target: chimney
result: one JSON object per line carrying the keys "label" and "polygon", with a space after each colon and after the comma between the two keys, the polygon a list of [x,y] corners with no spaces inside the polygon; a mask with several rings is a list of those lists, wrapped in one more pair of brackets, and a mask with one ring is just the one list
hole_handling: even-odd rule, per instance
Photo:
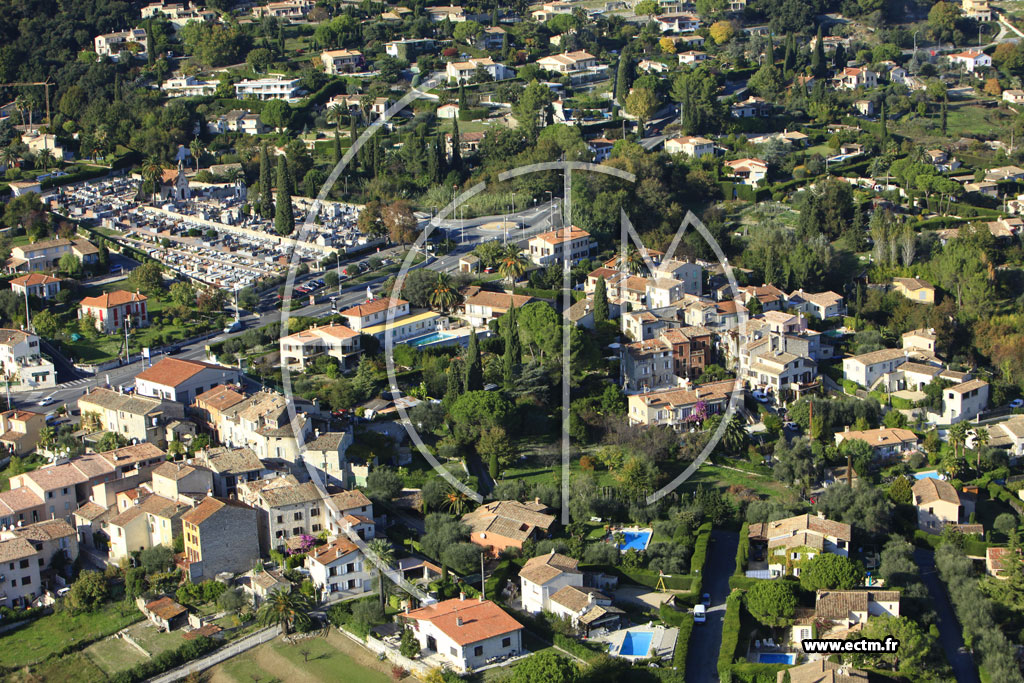
{"label": "chimney", "polygon": [[460,601],[464,601],[465,599],[465,593],[460,591],[459,595],[459,599]]}
{"label": "chimney", "polygon": [[541,502],[539,498],[540,497],[535,497],[534,502],[535,504],[539,505]]}
{"label": "chimney", "polygon": [[409,614],[410,610],[408,603],[406,603],[404,607],[404,614]]}
{"label": "chimney", "polygon": [[461,617],[457,615],[456,620],[456,625],[461,627],[462,625],[463,627],[463,621]]}
{"label": "chimney", "polygon": [[824,512],[819,511],[817,514],[818,518],[821,519],[825,519],[825,515]]}
{"label": "chimney", "polygon": [[213,495],[213,490],[208,488],[206,493],[207,497],[212,497]]}

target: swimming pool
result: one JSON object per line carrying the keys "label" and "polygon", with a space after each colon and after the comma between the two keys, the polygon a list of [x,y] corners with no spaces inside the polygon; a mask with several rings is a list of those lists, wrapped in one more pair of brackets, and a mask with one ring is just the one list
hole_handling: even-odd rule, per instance
{"label": "swimming pool", "polygon": [[927,478],[934,479],[941,479],[941,475],[937,471],[933,470],[932,471],[918,472],[913,475],[915,479],[919,480]]}
{"label": "swimming pool", "polygon": [[409,345],[417,348],[433,344],[442,341],[450,340],[451,336],[436,332],[404,342]]}
{"label": "swimming pool", "polygon": [[791,653],[760,653],[758,656],[759,663],[772,664],[782,664],[793,665],[796,659],[796,655]]}
{"label": "swimming pool", "polygon": [[621,551],[626,551],[630,549],[641,551],[645,550],[652,534],[652,530],[627,530],[622,532],[624,538],[624,542],[618,546]]}
{"label": "swimming pool", "polygon": [[646,657],[649,652],[653,636],[653,632],[638,632],[628,631],[625,635],[622,643],[619,649],[619,655],[625,656]]}

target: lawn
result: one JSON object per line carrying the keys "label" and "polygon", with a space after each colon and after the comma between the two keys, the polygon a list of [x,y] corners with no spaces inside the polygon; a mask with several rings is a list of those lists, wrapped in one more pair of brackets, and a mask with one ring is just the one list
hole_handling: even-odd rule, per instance
{"label": "lawn", "polygon": [[21,671],[17,672],[5,679],[14,683],[26,683],[75,681],[75,683],[104,683],[109,680],[107,674],[94,663],[91,659],[81,652],[77,652],[60,658],[51,658],[39,665],[32,668],[30,672]]}
{"label": "lawn", "polygon": [[95,612],[73,615],[66,611],[43,617],[22,628],[3,636],[3,647],[0,651],[0,667],[16,668],[37,663],[50,658],[58,651],[78,643],[100,639],[142,619],[142,614],[133,607],[126,607],[122,601],[108,603]]}
{"label": "lawn", "polygon": [[[190,324],[175,324],[165,313],[168,303],[155,297],[148,297],[147,304],[150,320],[159,320],[160,324],[142,328],[137,328],[130,331],[130,346],[134,353],[145,347],[155,347],[160,346],[172,340],[179,341],[204,331],[205,327],[197,321]],[[103,335],[95,339],[84,338],[76,342],[66,341],[64,343],[70,357],[77,361],[86,362],[101,362],[114,359],[123,354],[124,335],[122,330],[119,334]],[[99,296],[106,292],[124,289],[125,285],[121,280],[98,286],[84,288],[83,296]],[[65,321],[69,322],[77,313],[77,307],[63,314]],[[204,320],[206,327],[210,324],[210,320]]]}
{"label": "lawn", "polygon": [[1002,131],[1007,132],[1014,116],[1004,109],[984,107],[972,102],[951,102],[947,108],[947,134],[943,136],[940,126],[940,113],[931,111],[927,116],[908,115],[893,127],[899,134],[909,137],[929,149],[931,145],[936,145],[982,130],[997,132]]}
{"label": "lawn", "polygon": [[82,651],[86,658],[108,676],[120,671],[131,667],[146,659],[140,651],[124,640],[119,638],[108,638],[91,645]]}
{"label": "lawn", "polygon": [[274,681],[286,681],[300,683],[315,683],[342,680],[351,680],[363,683],[385,683],[391,680],[389,663],[378,663],[375,656],[333,629],[327,639],[313,638],[291,645],[279,639],[261,645],[221,664],[211,670],[208,679],[209,683],[254,683]]}

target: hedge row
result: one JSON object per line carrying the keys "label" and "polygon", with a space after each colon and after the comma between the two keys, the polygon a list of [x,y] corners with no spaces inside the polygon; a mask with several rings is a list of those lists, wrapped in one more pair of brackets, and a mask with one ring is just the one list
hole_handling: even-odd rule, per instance
{"label": "hedge row", "polygon": [[[914,542],[916,546],[929,548],[935,550],[942,544],[943,538],[940,534],[930,534],[917,529],[914,533]],[[990,544],[986,542],[970,536],[964,540],[964,553],[973,557],[984,557]]]}
{"label": "hedge row", "polygon": [[995,482],[988,483],[987,489],[989,496],[992,500],[999,500],[1017,511],[1021,504],[1020,499],[1015,496],[1007,489],[1003,486]]}
{"label": "hedge row", "polygon": [[755,663],[747,661],[742,661],[732,665],[731,670],[731,680],[735,683],[776,683],[777,679],[777,673],[789,667],[783,664],[767,664]]}
{"label": "hedge row", "polygon": [[735,589],[748,590],[751,588],[757,583],[764,580],[755,578],[748,577],[744,575],[734,575],[730,577],[729,582],[730,589]]}
{"label": "hedge row", "polygon": [[749,523],[745,522],[741,525],[739,536],[739,541],[737,551],[735,565],[734,576],[741,577],[745,576],[745,569],[747,565],[749,552]]}
{"label": "hedge row", "polygon": [[741,624],[742,592],[734,591],[726,600],[726,612],[723,619],[722,638],[717,667],[720,683],[732,683],[732,672],[734,656],[739,644]]}
{"label": "hedge row", "polygon": [[691,561],[691,574],[698,576],[702,575],[711,534],[712,525],[710,522],[706,522],[698,528],[697,536]]}
{"label": "hedge row", "polygon": [[40,187],[45,191],[54,187],[88,180],[104,176],[110,173],[110,170],[105,168],[97,168],[93,167],[80,170],[63,176],[55,177],[51,177],[41,182]]}
{"label": "hedge row", "polygon": [[689,641],[694,627],[694,622],[692,613],[682,613],[683,618],[677,626],[678,632],[672,664],[678,673],[678,680],[685,680],[685,675],[688,652]]}
{"label": "hedge row", "polygon": [[111,683],[135,683],[158,675],[201,657],[217,649],[220,644],[207,636],[200,636],[194,640],[186,642],[174,650],[169,650],[139,663],[127,670],[116,673],[110,679]]}

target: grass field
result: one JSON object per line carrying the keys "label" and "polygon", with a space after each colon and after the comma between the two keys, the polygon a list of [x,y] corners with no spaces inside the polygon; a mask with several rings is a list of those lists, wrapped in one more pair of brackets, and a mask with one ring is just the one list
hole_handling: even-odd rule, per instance
{"label": "grass field", "polygon": [[107,674],[82,652],[77,652],[60,658],[51,658],[40,664],[31,668],[31,671],[21,670],[6,679],[14,683],[37,683],[41,681],[45,683],[61,683],[67,681],[73,681],[77,683],[104,683],[109,680]]}
{"label": "grass field", "polygon": [[943,136],[940,126],[940,116],[938,112],[931,112],[924,117],[914,115],[905,117],[899,122],[892,126],[897,133],[910,138],[929,149],[931,145],[936,145],[958,139],[962,136],[984,130],[996,132],[1007,131],[1014,118],[1012,113],[1003,108],[989,108],[970,102],[951,102],[947,109],[947,134]]}
{"label": "grass field", "polygon": [[60,612],[40,618],[25,627],[3,635],[3,646],[0,650],[0,667],[16,668],[41,662],[52,658],[55,653],[73,644],[104,637],[144,618],[134,607],[127,607],[121,602],[110,602],[95,612],[72,615],[68,612]]}
{"label": "grass field", "polygon": [[291,645],[279,639],[261,645],[221,664],[211,670],[207,679],[209,683],[269,683],[273,681],[283,681],[299,683],[316,683],[343,680],[358,681],[362,683],[386,683],[391,680],[389,664],[378,662],[373,654],[332,629],[328,638],[313,638]]}
{"label": "grass field", "polygon": [[131,667],[141,662],[147,658],[136,648],[121,638],[109,638],[93,644],[83,650],[81,654],[99,669],[107,675],[112,675],[117,672]]}

